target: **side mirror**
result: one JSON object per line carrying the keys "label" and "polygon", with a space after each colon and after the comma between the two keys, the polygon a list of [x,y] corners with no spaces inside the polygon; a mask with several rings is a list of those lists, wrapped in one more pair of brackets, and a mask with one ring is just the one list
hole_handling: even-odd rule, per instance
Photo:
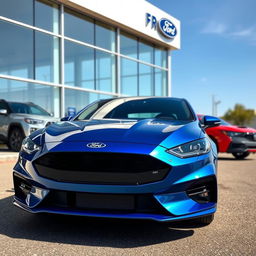
{"label": "side mirror", "polygon": [[0,109],[0,115],[7,115],[8,112],[7,109]]}
{"label": "side mirror", "polygon": [[67,121],[71,120],[72,116],[68,116],[61,118],[60,121]]}
{"label": "side mirror", "polygon": [[215,127],[220,125],[221,121],[219,118],[211,116],[204,116],[202,120],[202,121],[203,128],[207,129],[205,128]]}

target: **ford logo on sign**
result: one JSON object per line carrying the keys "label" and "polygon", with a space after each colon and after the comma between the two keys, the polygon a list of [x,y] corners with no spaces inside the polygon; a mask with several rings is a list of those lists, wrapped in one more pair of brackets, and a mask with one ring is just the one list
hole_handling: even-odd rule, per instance
{"label": "ford logo on sign", "polygon": [[172,39],[176,36],[177,32],[177,30],[175,26],[170,20],[163,18],[159,21],[159,27],[164,36],[170,39]]}
{"label": "ford logo on sign", "polygon": [[106,144],[99,142],[90,142],[92,143],[88,143],[86,146],[90,148],[102,148],[106,147]]}

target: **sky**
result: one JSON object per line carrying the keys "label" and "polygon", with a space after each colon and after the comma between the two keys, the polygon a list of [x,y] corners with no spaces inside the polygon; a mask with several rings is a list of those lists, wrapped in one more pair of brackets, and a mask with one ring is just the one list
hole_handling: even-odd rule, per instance
{"label": "sky", "polygon": [[218,116],[222,116],[229,108],[233,108],[236,103],[242,104],[247,108],[256,109],[256,0],[148,0],[148,1],[181,21],[181,49],[172,52],[172,96],[185,98],[190,102],[197,113],[206,114],[212,114],[212,95],[214,95],[216,101],[222,101],[218,105],[217,112]]}

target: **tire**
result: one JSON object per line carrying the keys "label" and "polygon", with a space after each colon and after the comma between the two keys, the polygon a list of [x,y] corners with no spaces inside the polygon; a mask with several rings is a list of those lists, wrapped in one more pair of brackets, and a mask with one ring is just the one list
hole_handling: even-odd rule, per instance
{"label": "tire", "polygon": [[205,225],[209,225],[214,219],[214,214],[210,214],[212,215],[209,215],[196,219],[196,221],[198,224]]}
{"label": "tire", "polygon": [[250,152],[245,152],[241,153],[232,153],[232,154],[236,159],[240,160],[244,159],[250,155]]}
{"label": "tire", "polygon": [[24,138],[25,137],[23,132],[20,128],[16,127],[12,128],[14,129],[11,129],[8,139],[8,148],[13,151],[18,152],[19,152],[21,148],[22,142]]}

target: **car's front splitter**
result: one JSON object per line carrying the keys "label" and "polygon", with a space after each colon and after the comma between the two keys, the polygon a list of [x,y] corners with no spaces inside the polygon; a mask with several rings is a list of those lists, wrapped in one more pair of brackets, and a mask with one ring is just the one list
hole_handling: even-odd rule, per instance
{"label": "car's front splitter", "polygon": [[55,207],[56,208],[46,208],[42,207],[32,208],[34,209],[29,208],[14,197],[14,201],[13,204],[18,207],[28,212],[33,213],[49,213],[67,215],[81,216],[90,217],[111,218],[130,219],[137,219],[152,220],[162,222],[166,222],[186,220],[197,218],[213,214],[216,212],[216,204],[214,204],[212,208],[190,214],[188,214],[180,216],[171,216],[173,215],[167,216],[158,214],[132,213],[115,213],[107,212],[89,211],[74,209],[71,210],[59,208]]}

